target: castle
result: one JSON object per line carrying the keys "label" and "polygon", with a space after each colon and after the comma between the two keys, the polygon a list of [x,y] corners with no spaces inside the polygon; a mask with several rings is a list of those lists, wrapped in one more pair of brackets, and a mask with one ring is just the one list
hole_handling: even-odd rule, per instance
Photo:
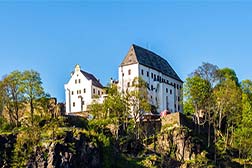
{"label": "castle", "polygon": [[[148,95],[149,103],[156,108],[159,113],[165,110],[172,112],[182,112],[182,108],[180,102],[182,98],[182,92],[183,82],[176,73],[166,60],[153,52],[133,44],[130,48],[127,54],[120,65],[118,73],[119,74],[118,87],[119,91],[124,92],[131,87],[132,83],[135,78],[142,78],[147,84]],[[71,73],[71,77],[69,81],[65,86],[66,106],[66,114],[77,112],[87,111],[87,107],[91,104],[94,98],[99,102],[103,101],[105,96],[102,85],[98,79],[93,75],[80,69],[80,65],[76,65],[74,72]]]}

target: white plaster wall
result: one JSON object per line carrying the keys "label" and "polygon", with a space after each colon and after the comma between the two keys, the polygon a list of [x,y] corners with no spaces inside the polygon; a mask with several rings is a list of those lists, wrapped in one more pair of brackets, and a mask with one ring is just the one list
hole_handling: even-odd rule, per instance
{"label": "white plaster wall", "polygon": [[[182,107],[178,110],[178,96],[182,95],[180,94],[182,86],[183,83],[165,75],[160,72],[156,70],[143,65],[139,65],[139,76],[147,82],[149,86],[149,91],[148,89],[150,105],[151,104],[157,107],[158,107],[157,111],[160,112],[166,109],[167,109],[166,104],[166,96],[168,96],[168,109],[172,112],[179,111],[182,112]],[[157,76],[159,76],[161,80],[161,82],[157,80]],[[173,88],[175,87],[170,84],[175,84],[174,83],[176,84],[176,88]],[[154,89],[152,91],[151,89],[151,85],[152,85]],[[149,76],[147,76],[147,72],[149,72]],[[166,89],[168,89],[168,93],[167,94]],[[177,89],[177,85],[179,85],[178,89]],[[170,90],[172,90],[172,93],[170,93]],[[175,106],[175,102],[176,104],[176,109]],[[143,69],[143,73],[142,75],[142,71]],[[151,74],[153,74],[153,78],[152,76]],[[155,81],[155,77],[156,75],[156,79]],[[167,84],[167,80],[168,82],[169,84]]]}
{"label": "white plaster wall", "polygon": [[[85,76],[79,71],[75,71],[66,85],[65,83],[66,107],[66,113],[73,112],[87,111],[87,105],[89,105],[92,101],[92,82],[91,80],[87,80]],[[83,106],[81,100],[84,101],[84,105]],[[75,80],[77,80],[77,83],[75,83]],[[75,103],[75,106],[73,106],[73,103]],[[79,80],[80,78],[80,82],[79,84]],[[85,92],[84,94],[84,90],[85,88]],[[78,90],[78,94],[77,92]],[[73,91],[73,95],[72,93]],[[70,98],[69,96],[70,94]]]}
{"label": "white plaster wall", "polygon": [[[130,82],[130,86],[132,85],[132,81],[133,81],[135,77],[139,77],[139,65],[137,64],[131,64],[133,65],[122,66],[124,67],[119,67],[119,90],[123,92],[125,92],[128,88],[128,82]],[[131,71],[130,76],[128,73],[129,69]]]}

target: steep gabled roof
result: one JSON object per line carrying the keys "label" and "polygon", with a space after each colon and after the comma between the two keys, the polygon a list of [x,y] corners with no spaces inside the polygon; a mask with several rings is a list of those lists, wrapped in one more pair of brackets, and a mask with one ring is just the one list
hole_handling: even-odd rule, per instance
{"label": "steep gabled roof", "polygon": [[172,78],[180,81],[183,82],[179,77],[177,74],[166,60],[153,52],[143,48],[134,44],[133,44],[130,49],[128,53],[124,59],[120,66],[122,66],[134,64],[138,63],[140,64],[156,70]]}
{"label": "steep gabled roof", "polygon": [[82,70],[80,70],[83,75],[89,80],[92,80],[92,84],[97,87],[102,88],[103,88],[102,84],[98,81],[100,80],[96,80],[98,79],[93,75]]}

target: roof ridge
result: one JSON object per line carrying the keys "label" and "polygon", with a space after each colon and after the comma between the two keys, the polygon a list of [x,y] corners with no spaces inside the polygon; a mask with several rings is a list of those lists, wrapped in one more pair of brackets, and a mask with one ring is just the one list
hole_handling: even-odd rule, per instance
{"label": "roof ridge", "polygon": [[146,51],[151,53],[152,54],[153,54],[159,57],[165,61],[168,62],[167,60],[162,57],[158,54],[148,49],[142,47],[135,44],[132,44],[132,46],[134,46]]}

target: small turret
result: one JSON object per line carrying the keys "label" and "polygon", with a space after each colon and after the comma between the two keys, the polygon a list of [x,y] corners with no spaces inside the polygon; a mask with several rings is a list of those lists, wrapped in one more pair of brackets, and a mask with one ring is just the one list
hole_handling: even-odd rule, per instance
{"label": "small turret", "polygon": [[75,68],[75,72],[79,72],[80,70],[80,65],[78,64],[76,64]]}

